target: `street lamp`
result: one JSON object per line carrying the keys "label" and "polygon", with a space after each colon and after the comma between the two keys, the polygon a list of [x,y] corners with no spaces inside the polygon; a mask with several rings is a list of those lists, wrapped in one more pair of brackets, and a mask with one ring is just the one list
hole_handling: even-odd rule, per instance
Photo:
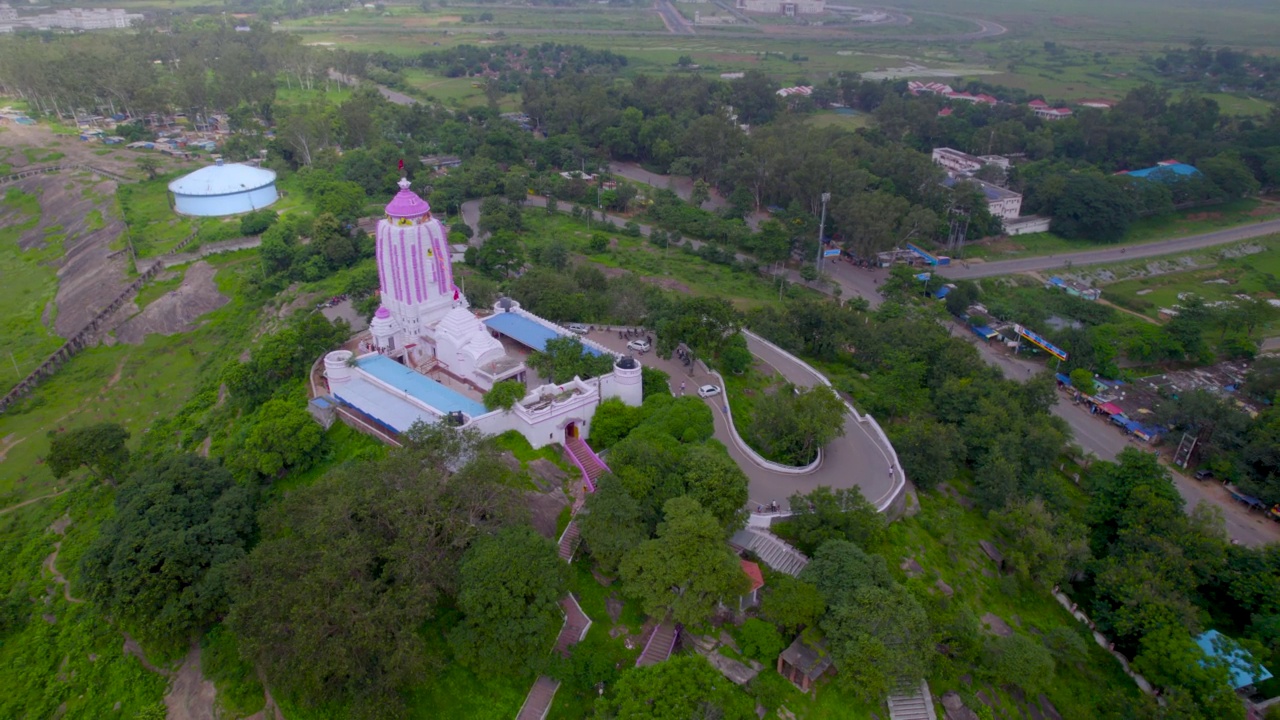
{"label": "street lamp", "polygon": [[822,207],[818,237],[817,250],[817,255],[815,268],[819,274],[821,273],[823,256],[824,250],[823,243],[826,209],[831,196],[830,192],[823,192],[821,196]]}

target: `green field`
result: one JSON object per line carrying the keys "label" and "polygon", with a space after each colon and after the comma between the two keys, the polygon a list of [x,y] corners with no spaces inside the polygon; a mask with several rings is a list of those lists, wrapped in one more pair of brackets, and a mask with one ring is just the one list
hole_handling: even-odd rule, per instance
{"label": "green field", "polygon": [[[1104,285],[1104,297],[1116,304],[1155,319],[1161,307],[1168,308],[1180,303],[1178,296],[1183,293],[1194,293],[1204,298],[1208,303],[1233,300],[1237,293],[1270,300],[1280,293],[1280,256],[1280,236],[1255,239],[1251,244],[1267,248],[1262,252],[1240,257],[1223,257],[1223,250],[1204,251],[1198,255],[1204,266],[1192,270],[1124,280]],[[1263,333],[1268,336],[1280,333],[1280,323],[1273,322]],[[1123,268],[1116,273],[1123,277]]]}
{"label": "green field", "polygon": [[[450,78],[419,68],[407,68],[400,73],[413,91],[413,95],[429,101],[434,100],[451,107],[470,107],[488,104],[483,85],[484,78]],[[503,93],[498,100],[499,109],[504,112],[517,111],[520,105],[520,95]]]}
{"label": "green field", "polygon": [[54,303],[58,285],[56,264],[62,257],[62,235],[56,226],[39,241],[43,244],[25,251],[20,248],[18,241],[23,234],[37,225],[41,211],[39,197],[9,186],[0,203],[0,250],[0,277],[4,280],[7,298],[5,318],[0,324],[0,348],[4,349],[0,361],[0,388],[6,391],[57,349],[64,342],[52,329],[56,311]]}

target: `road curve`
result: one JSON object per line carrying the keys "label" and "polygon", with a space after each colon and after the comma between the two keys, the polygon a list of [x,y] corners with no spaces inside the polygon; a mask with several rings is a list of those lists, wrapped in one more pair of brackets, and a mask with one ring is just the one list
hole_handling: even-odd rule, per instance
{"label": "road curve", "polygon": [[[890,471],[891,455],[874,437],[874,429],[850,415],[846,415],[845,434],[823,448],[823,456],[816,470],[803,474],[785,473],[765,467],[740,448],[734,437],[724,399],[723,395],[704,400],[713,409],[714,435],[727,449],[731,457],[749,478],[748,508],[752,511],[776,501],[784,512],[789,512],[788,498],[794,493],[807,493],[821,485],[839,489],[858,486],[870,502],[878,506],[888,505],[892,508],[895,493],[901,490]],[[639,358],[643,364],[668,372],[671,378],[671,389],[674,394],[693,393],[703,384],[721,384],[719,379],[696,364],[687,368],[680,362],[662,358],[651,352]],[[754,355],[775,368],[789,381],[803,387],[810,387],[820,382],[809,370],[787,354],[748,336],[748,347]],[[618,352],[625,352],[626,339],[619,338],[616,332],[597,330],[587,335],[590,339]]]}
{"label": "road curve", "polygon": [[1253,224],[1228,228],[1203,234],[1143,244],[1084,251],[1072,253],[988,262],[975,262],[949,266],[940,272],[950,279],[972,279],[1065,267],[1114,263],[1206,248],[1246,240],[1280,232],[1280,219],[1257,222]]}

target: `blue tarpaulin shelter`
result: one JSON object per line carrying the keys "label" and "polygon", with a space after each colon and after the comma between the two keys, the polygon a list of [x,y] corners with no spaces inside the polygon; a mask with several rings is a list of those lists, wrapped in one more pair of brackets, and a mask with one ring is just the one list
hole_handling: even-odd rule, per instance
{"label": "blue tarpaulin shelter", "polygon": [[1240,646],[1236,641],[1214,630],[1208,630],[1196,638],[1196,642],[1209,658],[1225,662],[1228,668],[1233,689],[1237,689],[1258,683],[1271,678],[1272,674],[1264,667],[1255,664],[1251,654]]}

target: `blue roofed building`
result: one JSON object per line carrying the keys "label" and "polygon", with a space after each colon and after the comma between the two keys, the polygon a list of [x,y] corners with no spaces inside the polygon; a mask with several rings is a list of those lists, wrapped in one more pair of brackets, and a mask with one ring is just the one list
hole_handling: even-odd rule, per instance
{"label": "blue roofed building", "polygon": [[1165,160],[1151,167],[1128,171],[1122,171],[1116,174],[1126,175],[1132,177],[1155,180],[1163,182],[1175,181],[1179,179],[1201,175],[1200,171],[1193,166],[1174,160]]}
{"label": "blue roofed building", "polygon": [[1256,662],[1250,653],[1233,639],[1214,630],[1208,630],[1196,638],[1196,643],[1210,660],[1225,663],[1229,672],[1231,687],[1236,690],[1250,686],[1273,677],[1270,671]]}

